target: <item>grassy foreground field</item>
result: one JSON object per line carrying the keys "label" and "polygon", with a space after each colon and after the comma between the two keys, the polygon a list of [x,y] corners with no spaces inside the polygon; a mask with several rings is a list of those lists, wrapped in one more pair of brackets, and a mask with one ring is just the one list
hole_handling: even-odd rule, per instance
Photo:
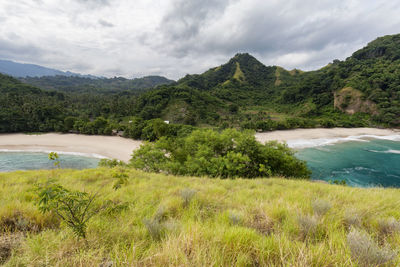
{"label": "grassy foreground field", "polygon": [[[113,190],[113,169],[99,168],[81,171],[73,170],[37,171],[0,173],[0,230],[0,262],[8,266],[313,266],[365,266],[391,259],[387,266],[399,266],[400,260],[396,250],[400,245],[400,229],[397,221],[400,217],[400,189],[362,189],[297,180],[278,179],[228,180],[169,176],[158,174],[151,174],[128,169],[128,183],[117,190]],[[36,204],[35,184],[44,182],[52,177],[64,187],[92,193],[99,192],[96,202],[100,204],[107,200],[111,200],[115,208],[111,213],[109,209],[98,212],[89,222],[87,240],[77,240],[70,229],[58,221],[54,215],[40,213]]]}

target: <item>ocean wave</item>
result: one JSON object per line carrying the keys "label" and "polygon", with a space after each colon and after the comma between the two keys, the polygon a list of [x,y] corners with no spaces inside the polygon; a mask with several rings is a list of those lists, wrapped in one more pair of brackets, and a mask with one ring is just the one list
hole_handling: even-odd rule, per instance
{"label": "ocean wave", "polygon": [[[288,146],[295,149],[318,147],[336,144],[336,143],[340,143],[353,141],[362,142],[369,142],[369,139],[376,139],[394,141],[400,141],[400,135],[383,136],[373,135],[360,135],[356,136],[341,137],[333,138],[328,138],[306,139],[299,139],[291,140],[287,141]],[[396,150],[388,150],[395,154],[400,153],[400,151]]]}
{"label": "ocean wave", "polygon": [[392,154],[400,154],[400,150],[390,150],[392,149],[384,151],[371,150],[367,150],[367,151],[377,153]]}
{"label": "ocean wave", "polygon": [[98,154],[94,153],[90,153],[74,152],[59,151],[49,150],[33,149],[25,150],[21,150],[15,149],[17,150],[11,149],[0,149],[0,152],[18,153],[22,152],[33,153],[45,153],[47,154],[51,152],[55,152],[61,155],[69,155],[86,157],[102,159],[108,159],[108,157]]}

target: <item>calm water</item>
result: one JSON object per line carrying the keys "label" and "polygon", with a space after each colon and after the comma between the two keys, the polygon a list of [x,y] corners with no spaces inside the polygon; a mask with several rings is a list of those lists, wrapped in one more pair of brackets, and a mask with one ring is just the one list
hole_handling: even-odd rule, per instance
{"label": "calm water", "polygon": [[296,154],[298,158],[306,161],[313,173],[311,178],[329,181],[330,180],[346,180],[347,184],[353,186],[366,187],[371,186],[400,187],[400,142],[391,140],[363,139],[359,139],[361,140],[301,149]]}
{"label": "calm water", "polygon": [[[6,172],[18,170],[50,169],[54,168],[53,163],[48,158],[48,153],[24,152],[0,152],[0,172]],[[89,168],[96,168],[98,164],[99,160],[98,158],[87,157],[83,156],[66,154],[59,154],[60,166],[62,168],[82,169]]]}

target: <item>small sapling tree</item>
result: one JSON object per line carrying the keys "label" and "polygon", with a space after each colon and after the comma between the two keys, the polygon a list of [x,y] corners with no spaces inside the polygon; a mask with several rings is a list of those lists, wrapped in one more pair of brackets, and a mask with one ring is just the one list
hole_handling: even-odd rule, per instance
{"label": "small sapling tree", "polygon": [[54,162],[53,163],[53,164],[55,168],[59,168],[60,161],[59,158],[58,153],[54,152],[50,152],[48,155],[48,159]]}
{"label": "small sapling tree", "polygon": [[79,238],[86,238],[87,222],[99,211],[95,208],[94,201],[97,194],[91,195],[85,192],[71,191],[57,184],[47,184],[44,186],[39,186],[37,190],[38,194],[38,198],[37,205],[39,206],[39,210],[44,213],[49,212],[55,213],[67,226],[71,228],[74,234]]}

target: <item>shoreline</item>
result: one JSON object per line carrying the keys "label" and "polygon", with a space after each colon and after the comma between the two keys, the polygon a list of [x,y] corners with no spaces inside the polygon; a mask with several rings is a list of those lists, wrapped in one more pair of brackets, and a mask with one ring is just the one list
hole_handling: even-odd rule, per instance
{"label": "shoreline", "polygon": [[327,145],[337,143],[352,141],[361,141],[371,139],[383,139],[387,140],[400,141],[400,130],[396,129],[363,128],[312,128],[308,129],[302,129],[280,130],[268,132],[256,133],[255,135],[257,140],[262,143],[275,140],[279,142],[286,142],[289,147],[297,149]]}
{"label": "shoreline", "polygon": [[[97,158],[106,158],[117,159],[126,162],[130,160],[133,151],[139,148],[143,141],[114,136],[105,136],[55,133],[31,134],[13,133],[11,134],[0,134],[0,152],[42,152],[46,153],[53,152],[57,152],[61,154],[72,154]],[[275,140],[279,142],[286,142],[289,147],[296,149],[327,145],[340,142],[353,141],[362,141],[366,139],[382,139],[400,141],[400,130],[394,129],[362,128],[313,128],[307,129],[280,130],[268,132],[256,133],[255,136],[258,141],[262,143]]]}
{"label": "shoreline", "polygon": [[106,158],[117,159],[126,162],[130,160],[133,150],[138,149],[142,142],[126,138],[114,136],[100,136],[92,135],[70,134],[53,133],[35,134],[26,134],[16,133],[14,134],[0,134],[0,152],[46,152],[56,152],[62,154],[72,154],[97,158]]}

